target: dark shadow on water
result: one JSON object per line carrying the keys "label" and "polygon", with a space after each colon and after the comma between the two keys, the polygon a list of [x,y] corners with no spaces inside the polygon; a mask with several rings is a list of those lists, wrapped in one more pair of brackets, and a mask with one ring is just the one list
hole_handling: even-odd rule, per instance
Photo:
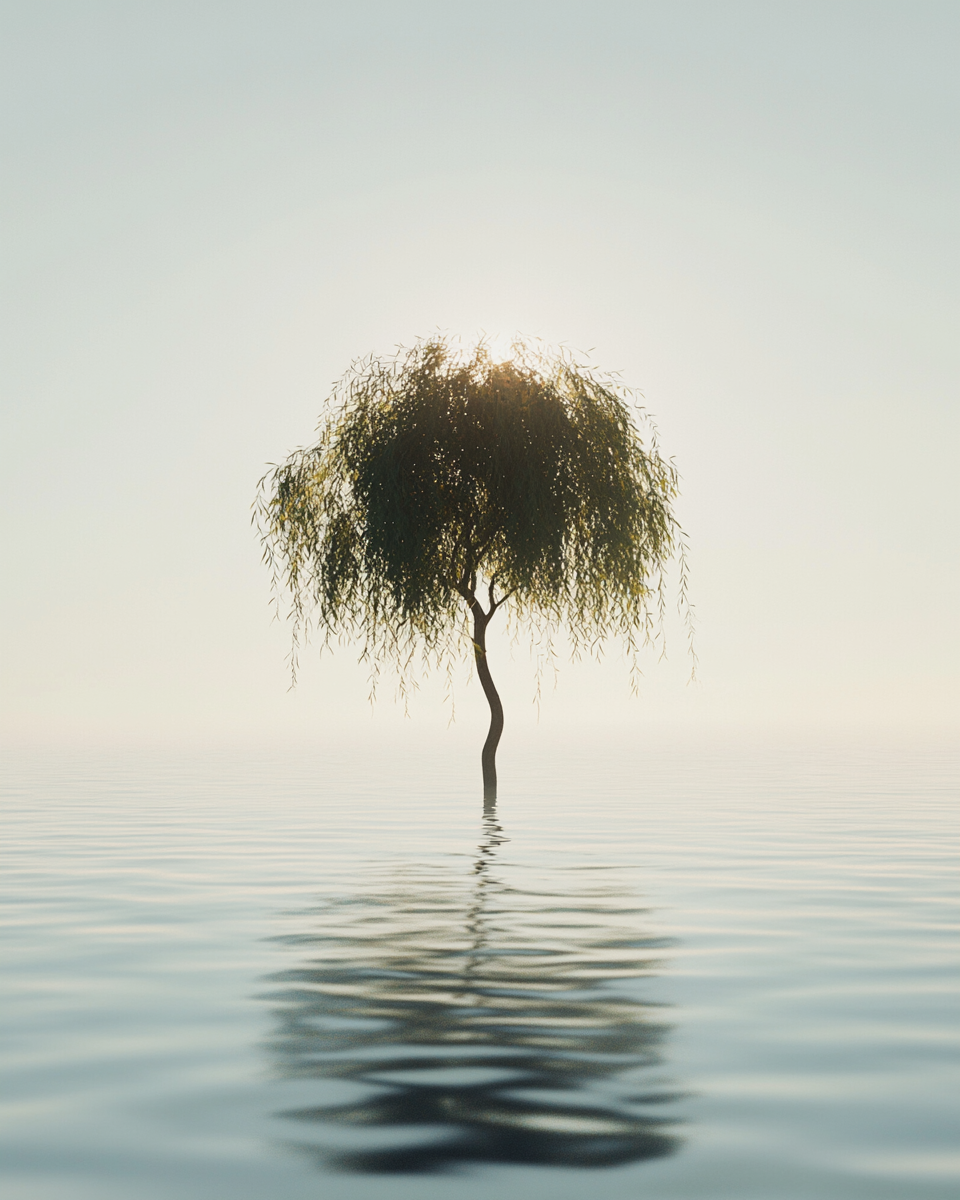
{"label": "dark shadow on water", "polygon": [[680,1145],[669,1106],[679,1095],[664,1079],[665,1009],[637,998],[636,978],[655,974],[665,942],[643,934],[647,911],[628,895],[609,868],[531,870],[509,886],[494,862],[504,834],[490,811],[471,874],[436,868],[367,868],[354,891],[299,916],[310,928],[279,938],[303,956],[299,965],[268,977],[278,1029],[268,1045],[277,1072],[286,1080],[315,1081],[320,1103],[276,1114],[304,1131],[284,1140],[326,1170],[374,1173],[435,1173],[483,1163],[605,1168],[672,1154]]}

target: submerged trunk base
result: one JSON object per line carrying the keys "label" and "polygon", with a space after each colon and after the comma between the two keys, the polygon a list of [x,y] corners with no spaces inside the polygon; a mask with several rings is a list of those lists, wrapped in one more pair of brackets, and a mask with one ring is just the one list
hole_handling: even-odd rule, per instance
{"label": "submerged trunk base", "polygon": [[488,735],[487,743],[484,747],[481,758],[483,785],[483,793],[485,805],[495,801],[497,797],[497,777],[495,761],[496,742],[491,748],[489,745],[490,739]]}

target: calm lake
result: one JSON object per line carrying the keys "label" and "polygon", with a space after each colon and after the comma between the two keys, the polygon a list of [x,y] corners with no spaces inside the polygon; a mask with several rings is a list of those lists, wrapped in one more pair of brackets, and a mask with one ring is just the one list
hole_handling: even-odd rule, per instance
{"label": "calm lake", "polygon": [[947,1200],[960,1190],[960,1063],[956,747],[938,738],[525,733],[504,741],[497,813],[482,815],[477,744],[467,730],[431,737],[412,726],[408,742],[370,732],[290,750],[7,753],[4,770],[2,1131],[0,1189],[5,1200],[479,1199]]}

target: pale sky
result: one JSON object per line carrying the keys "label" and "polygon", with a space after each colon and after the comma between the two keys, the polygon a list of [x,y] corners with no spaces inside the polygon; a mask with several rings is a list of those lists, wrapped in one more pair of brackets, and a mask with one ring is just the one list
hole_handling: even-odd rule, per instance
{"label": "pale sky", "polygon": [[[944,725],[958,716],[958,151],[960,5],[950,2],[562,3],[155,1],[1,3],[3,296],[3,736],[14,739],[262,736],[370,722],[365,675],[348,647],[329,658],[305,655],[301,688],[287,692],[287,630],[270,622],[268,582],[249,523],[249,506],[264,466],[310,440],[330,384],[354,360],[440,329],[465,336],[523,333],[580,348],[643,393],[685,481],[679,512],[690,538],[701,681],[690,688],[678,629],[665,666],[650,660],[640,699],[631,702],[621,665],[566,669],[544,700],[541,724],[567,721]],[[521,652],[497,670],[510,721],[531,721],[531,664]],[[438,683],[413,704],[414,723],[445,720]],[[482,699],[474,682],[458,698],[461,722],[480,720]],[[401,719],[387,694],[375,720]]]}

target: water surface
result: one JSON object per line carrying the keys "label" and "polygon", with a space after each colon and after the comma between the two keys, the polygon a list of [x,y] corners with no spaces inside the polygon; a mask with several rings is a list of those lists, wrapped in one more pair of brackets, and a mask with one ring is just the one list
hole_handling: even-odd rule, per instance
{"label": "water surface", "polygon": [[609,739],[596,734],[585,746],[537,735],[504,750],[502,802],[484,818],[464,741],[432,743],[413,734],[405,751],[382,737],[289,751],[9,754],[5,765],[3,1195],[14,1200],[213,1197],[528,1197],[935,1198],[957,1193],[958,998],[955,755],[939,740]]}

